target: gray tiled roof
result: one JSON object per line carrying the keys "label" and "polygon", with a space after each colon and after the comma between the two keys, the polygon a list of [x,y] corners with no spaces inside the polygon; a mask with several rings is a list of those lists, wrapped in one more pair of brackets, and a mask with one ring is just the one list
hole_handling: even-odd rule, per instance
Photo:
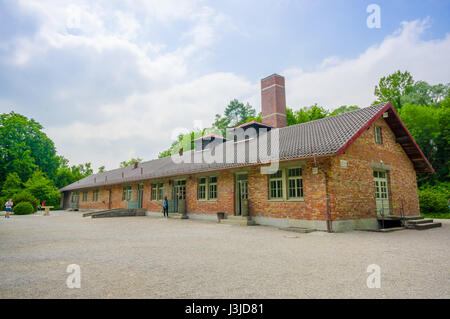
{"label": "gray tiled roof", "polygon": [[[383,103],[361,109],[322,119],[279,129],[280,160],[287,159],[303,158],[322,155],[335,154],[363,127],[389,103]],[[239,151],[235,147],[234,152],[239,159],[238,163],[187,163],[177,164],[169,157],[147,161],[139,164],[137,168],[130,166],[92,175],[70,185],[63,187],[60,191],[72,190],[141,180],[200,172],[249,165],[248,156]],[[194,154],[194,151],[184,152],[188,156]],[[270,130],[269,135],[274,134]],[[232,140],[226,143],[234,143]],[[257,162],[262,162],[259,158]]]}

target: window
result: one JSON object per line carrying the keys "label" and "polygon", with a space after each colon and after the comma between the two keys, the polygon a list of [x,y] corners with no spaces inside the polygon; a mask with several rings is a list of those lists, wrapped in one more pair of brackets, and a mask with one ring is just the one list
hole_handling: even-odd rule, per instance
{"label": "window", "polygon": [[122,201],[126,201],[125,200],[129,201],[131,197],[132,188],[131,185],[126,185],[128,186],[124,186],[123,189]]}
{"label": "window", "polygon": [[151,200],[157,200],[157,185],[155,184],[151,184]]}
{"label": "window", "polygon": [[154,201],[159,200],[163,200],[164,194],[164,184],[162,183],[158,183],[156,184],[151,184],[151,200]]}
{"label": "window", "polygon": [[375,142],[379,144],[382,144],[382,138],[381,127],[377,126],[375,126],[374,129]]}
{"label": "window", "polygon": [[88,191],[84,191],[83,194],[82,202],[83,200],[83,202],[87,202],[88,198]]}
{"label": "window", "polygon": [[175,181],[175,189],[177,196],[178,199],[185,199],[186,197],[186,180],[179,180]]}
{"label": "window", "polygon": [[217,199],[217,177],[210,177],[209,180],[209,194],[208,196],[210,200],[213,199]]}
{"label": "window", "polygon": [[93,202],[97,202],[98,200],[98,196],[99,190],[97,189],[96,188],[93,192]]}
{"label": "window", "polygon": [[269,178],[269,191],[270,199],[281,199],[283,196],[282,175],[282,171],[280,170],[275,173],[270,175]]}
{"label": "window", "polygon": [[288,197],[289,199],[296,198],[302,198],[303,196],[302,175],[302,169],[300,168],[292,168],[287,170],[288,174],[287,173],[288,189]]}
{"label": "window", "polygon": [[217,200],[217,195],[218,197],[217,190],[218,188],[217,183],[218,179],[215,175],[210,177],[203,177],[198,179],[198,191],[197,196],[198,200]]}
{"label": "window", "polygon": [[163,200],[164,196],[164,187],[163,183],[159,183],[158,188],[158,200]]}
{"label": "window", "polygon": [[206,178],[200,178],[198,182],[198,198],[199,200],[203,200],[206,199]]}

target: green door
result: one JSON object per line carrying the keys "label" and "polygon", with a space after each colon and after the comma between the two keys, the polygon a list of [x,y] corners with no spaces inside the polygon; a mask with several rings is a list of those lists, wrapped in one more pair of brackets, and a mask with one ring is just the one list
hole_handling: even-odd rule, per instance
{"label": "green door", "polygon": [[248,175],[246,174],[238,174],[236,177],[236,192],[235,211],[235,215],[240,216],[247,216],[248,214]]}
{"label": "green door", "polygon": [[374,175],[375,195],[376,203],[377,215],[381,217],[385,217],[390,215],[390,209],[388,180],[386,171],[374,171]]}

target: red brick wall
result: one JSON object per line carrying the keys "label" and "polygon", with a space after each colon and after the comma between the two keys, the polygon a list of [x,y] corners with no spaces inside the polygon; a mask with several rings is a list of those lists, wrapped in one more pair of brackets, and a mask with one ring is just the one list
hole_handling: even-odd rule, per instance
{"label": "red brick wall", "polygon": [[[94,202],[93,199],[93,190],[95,189],[80,190],[79,193],[79,208],[82,209],[107,209],[108,207],[108,197],[109,195],[107,190],[103,187],[99,187],[98,190],[99,190],[98,197],[98,201]],[[83,195],[84,191],[88,191],[87,197],[87,201],[85,203],[83,200]]]}
{"label": "red brick wall", "polygon": [[219,211],[224,212],[228,215],[234,215],[234,174],[229,171],[222,171],[218,174],[217,189],[218,194],[217,199],[218,200],[210,201],[197,200],[198,196],[197,195],[198,188],[197,177],[193,175],[191,179],[187,179],[186,195],[187,209],[186,208],[188,214],[215,214]]}
{"label": "red brick wall", "polygon": [[[332,193],[331,200],[333,204],[333,219],[348,219],[353,218],[376,217],[376,210],[373,171],[371,163],[383,161],[384,165],[388,165],[392,168],[388,173],[390,186],[389,193],[392,214],[400,215],[402,204],[406,215],[420,215],[417,187],[416,174],[412,163],[400,145],[395,142],[395,136],[385,121],[380,118],[349,146],[346,152],[340,156],[331,159],[331,185]],[[374,125],[381,127],[382,131],[383,144],[374,143]],[[348,160],[348,169],[340,168],[340,159]]]}
{"label": "red brick wall", "polygon": [[[302,219],[321,220],[325,219],[326,210],[325,191],[325,186],[323,174],[312,174],[312,160],[308,160],[303,167],[302,173],[303,181],[304,201],[285,201],[269,200],[268,179],[268,175],[261,175],[259,167],[254,167],[249,174],[249,210],[251,216],[279,218]],[[319,163],[323,164],[327,160],[320,160]]]}

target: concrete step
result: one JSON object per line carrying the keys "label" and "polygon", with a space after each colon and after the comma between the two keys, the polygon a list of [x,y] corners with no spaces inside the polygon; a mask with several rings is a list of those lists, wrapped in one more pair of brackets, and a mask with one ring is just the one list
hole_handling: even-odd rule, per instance
{"label": "concrete step", "polygon": [[422,216],[404,216],[404,219],[408,221],[417,220],[421,220],[425,218]]}
{"label": "concrete step", "polygon": [[173,213],[169,213],[168,216],[169,214],[169,218],[178,219],[186,219],[188,218],[187,214]]}
{"label": "concrete step", "polygon": [[97,212],[95,212],[89,216],[91,216],[91,218],[99,218],[120,217],[141,216],[146,216],[146,210],[142,208],[133,209],[128,209],[124,208],[120,209],[116,209]]}
{"label": "concrete step", "polygon": [[438,222],[431,222],[433,223],[420,224],[416,224],[414,225],[414,229],[418,230],[422,230],[434,228],[441,227],[442,225],[442,223]]}
{"label": "concrete step", "polygon": [[229,215],[225,217],[227,218],[225,219],[234,220],[251,220],[251,216],[239,216]]}
{"label": "concrete step", "polygon": [[250,217],[248,218],[233,218],[236,217],[241,217],[239,216],[229,216],[228,218],[220,220],[221,225],[222,224],[235,225],[244,226],[248,226],[255,225],[255,223]]}
{"label": "concrete step", "polygon": [[433,219],[422,219],[418,220],[407,220],[406,223],[409,224],[415,225],[420,224],[433,223]]}
{"label": "concrete step", "polygon": [[284,227],[278,228],[281,230],[294,232],[301,233],[308,233],[316,231],[315,229],[307,228],[297,227],[293,227],[294,226],[290,227]]}
{"label": "concrete step", "polygon": [[120,210],[118,209],[113,209],[109,210],[97,210],[86,212],[82,214],[82,217],[89,217],[95,214],[100,213],[112,212],[113,211]]}
{"label": "concrete step", "polygon": [[393,227],[389,228],[383,228],[376,230],[379,232],[390,232],[402,230],[407,229],[404,227]]}

